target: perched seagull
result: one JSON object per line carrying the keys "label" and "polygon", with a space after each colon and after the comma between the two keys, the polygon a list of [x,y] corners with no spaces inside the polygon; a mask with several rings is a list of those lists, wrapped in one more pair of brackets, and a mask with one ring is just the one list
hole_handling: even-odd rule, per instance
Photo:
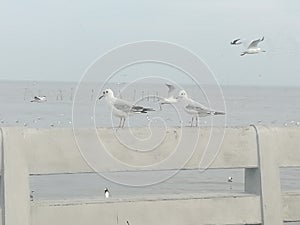
{"label": "perched seagull", "polygon": [[246,54],[256,54],[260,52],[266,52],[266,51],[261,49],[261,48],[258,47],[258,44],[264,40],[264,37],[260,38],[262,39],[253,40],[245,51],[241,53],[241,56],[244,56]]}
{"label": "perched seagull", "polygon": [[172,104],[178,102],[178,100],[172,95],[170,94],[175,90],[175,86],[171,84],[166,84],[168,83],[164,84],[168,87],[168,96],[169,97],[160,99],[158,103],[159,103],[160,109],[161,111],[162,109],[162,105],[165,104]]}
{"label": "perched seagull", "polygon": [[30,194],[30,200],[33,201],[34,195],[34,191],[32,190]]}
{"label": "perched seagull", "polygon": [[103,96],[102,94],[99,98],[100,101],[103,97],[107,102],[110,107],[111,107],[113,115],[120,118],[119,128],[120,127],[124,127],[125,121],[128,116],[134,114],[146,113],[149,111],[155,111],[154,109],[150,108],[146,108],[142,106],[137,106],[130,103],[122,99],[119,99],[115,97],[113,92],[111,89],[107,89],[103,91]]}
{"label": "perched seagull", "polygon": [[38,103],[43,102],[47,101],[46,96],[34,96],[34,99],[30,101],[33,102],[40,102]]}
{"label": "perched seagull", "polygon": [[104,194],[105,198],[109,198],[110,196],[110,194],[108,188],[105,188],[104,190]]}
{"label": "perched seagull", "polygon": [[242,42],[240,38],[236,39],[235,39],[229,43],[232,45],[238,45],[242,44]]}
{"label": "perched seagull", "polygon": [[177,99],[185,104],[184,109],[187,113],[192,115],[192,116],[191,126],[193,126],[194,117],[196,120],[196,126],[198,126],[198,118],[200,117],[204,117],[214,115],[225,115],[225,113],[223,112],[218,112],[213,110],[206,107],[200,103],[193,100],[194,99],[189,98],[186,92],[187,91],[182,90],[179,92],[179,96],[178,94]]}
{"label": "perched seagull", "polygon": [[227,182],[231,182],[229,183],[233,182],[233,179],[230,175],[227,180]]}

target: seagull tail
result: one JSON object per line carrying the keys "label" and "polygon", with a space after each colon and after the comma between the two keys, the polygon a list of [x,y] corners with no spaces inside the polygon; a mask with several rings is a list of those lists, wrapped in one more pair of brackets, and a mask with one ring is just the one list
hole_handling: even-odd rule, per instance
{"label": "seagull tail", "polygon": [[225,115],[225,112],[215,112],[212,114],[217,115]]}
{"label": "seagull tail", "polygon": [[242,56],[243,56],[247,53],[245,52],[243,52],[239,55]]}
{"label": "seagull tail", "polygon": [[146,113],[150,111],[156,111],[152,108],[143,108],[141,112],[142,113]]}

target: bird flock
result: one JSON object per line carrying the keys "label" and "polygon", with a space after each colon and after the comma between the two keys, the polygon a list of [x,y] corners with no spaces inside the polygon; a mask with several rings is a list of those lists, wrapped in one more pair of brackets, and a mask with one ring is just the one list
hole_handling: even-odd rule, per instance
{"label": "bird flock", "polygon": [[[162,105],[169,104],[182,103],[184,108],[185,112],[192,116],[191,127],[195,123],[196,128],[198,125],[198,119],[201,117],[220,115],[225,115],[225,112],[216,111],[205,106],[189,97],[186,91],[181,90],[176,97],[170,94],[175,90],[175,86],[171,84],[166,84],[169,90],[168,93],[169,97],[161,98],[158,102],[161,111],[162,109]],[[150,112],[155,110],[155,109],[138,105],[132,104],[132,103],[119,98],[115,97],[113,91],[110,89],[105,89],[102,93],[98,100],[105,99],[107,103],[111,109],[113,115],[121,120],[118,127],[123,128],[125,124],[125,120],[130,116],[136,114],[141,114]]]}
{"label": "bird flock", "polygon": [[[257,39],[256,39],[250,42],[250,43],[247,47],[240,55],[241,56],[243,56],[247,54],[257,54],[261,52],[267,52],[264,50],[257,46],[260,42],[264,41],[264,37],[261,38]],[[243,40],[239,38],[237,38],[230,42],[231,45],[236,46],[243,44],[243,43],[246,44],[246,41]]]}

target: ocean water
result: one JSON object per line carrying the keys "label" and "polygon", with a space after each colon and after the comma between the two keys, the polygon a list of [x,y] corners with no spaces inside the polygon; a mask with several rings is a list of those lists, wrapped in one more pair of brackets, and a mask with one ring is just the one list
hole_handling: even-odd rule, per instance
{"label": "ocean water", "polygon": [[[82,94],[76,95],[77,83],[33,82],[16,82],[2,81],[0,84],[0,102],[2,110],[0,112],[0,120],[1,126],[55,127],[70,127],[74,125],[86,127],[92,126],[103,127],[110,127],[118,125],[119,120],[111,116],[111,112],[104,100],[97,100],[101,93],[101,84],[95,86],[87,84],[83,89]],[[207,117],[200,120],[201,126],[246,126],[250,124],[263,124],[275,126],[300,126],[300,87],[244,87],[236,86],[212,87],[204,88],[209,93],[206,97],[198,87],[186,85],[184,87],[190,96],[207,106],[211,106],[213,109],[226,112],[226,116]],[[126,87],[126,84],[107,84],[103,87],[108,87],[114,90],[116,96],[120,94],[122,98],[135,103],[154,108],[156,111],[147,115],[138,115],[130,117],[127,121],[126,126],[146,126],[150,119],[155,126],[190,126],[191,116],[181,110],[180,104],[176,107],[169,105],[164,106],[161,112],[157,103],[157,97],[167,97],[167,88],[162,84],[138,84]],[[35,95],[43,95],[47,96],[47,102],[41,103],[34,103],[30,102]],[[74,121],[72,121],[72,108],[75,115]],[[220,98],[219,88],[223,91],[222,96]],[[84,114],[84,117],[77,118],[78,113],[80,115]]]}
{"label": "ocean water", "polygon": [[[153,126],[189,126],[191,118],[184,112],[172,106],[166,104],[160,112],[157,102],[159,97],[167,97],[167,88],[162,84],[140,84],[126,87],[126,84],[107,84],[103,87],[92,84],[85,85],[84,90],[80,95],[76,94],[77,83],[36,82],[28,81],[21,82],[1,81],[0,86],[0,103],[1,107],[0,116],[1,126],[21,126],[41,128],[62,127],[70,127],[74,126],[87,127],[93,126],[102,127],[109,127],[118,125],[118,119],[112,117],[109,109],[104,101],[97,100],[101,93],[101,89],[109,87],[114,90],[115,94],[127,100],[151,107],[158,110],[148,115],[139,115],[130,117],[125,126],[147,126],[150,120]],[[231,170],[181,171],[166,181],[155,185],[137,188],[120,185],[109,181],[95,174],[77,174],[69,175],[63,174],[43,176],[31,176],[30,182],[34,195],[35,200],[52,199],[62,199],[103,198],[103,191],[106,186],[111,190],[112,197],[120,198],[125,196],[129,197],[189,193],[216,192],[243,192],[244,184],[244,174],[242,169]],[[206,87],[205,90],[210,90],[204,93],[197,87],[186,85],[184,87],[188,94],[205,105],[213,105],[215,110],[226,111],[226,117],[221,116],[213,119],[213,126],[247,126],[251,124],[263,124],[273,126],[287,126],[300,127],[300,88],[288,87],[240,87],[236,86],[214,87]],[[283,191],[291,191],[300,189],[300,168],[295,168],[281,169],[281,182]],[[139,179],[143,178],[143,172],[124,172],[119,175],[131,179]],[[30,102],[35,95],[47,95],[47,102],[39,103]],[[201,126],[210,126],[213,118],[203,118],[199,121]],[[84,119],[72,118],[73,108],[75,113],[85,115]],[[233,183],[226,182],[229,176],[233,177]],[[152,171],[154,176],[165,171]],[[220,96],[219,87],[222,91],[222,99]]]}

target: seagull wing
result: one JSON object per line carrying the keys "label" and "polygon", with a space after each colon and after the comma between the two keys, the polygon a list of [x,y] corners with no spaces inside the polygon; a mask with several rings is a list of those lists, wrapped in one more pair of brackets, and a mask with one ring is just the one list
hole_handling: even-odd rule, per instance
{"label": "seagull wing", "polygon": [[175,86],[171,84],[166,83],[165,85],[168,87],[168,95],[172,94],[170,93],[173,92],[175,90]]}
{"label": "seagull wing", "polygon": [[231,43],[233,45],[237,44],[237,42],[241,40],[239,37],[238,39],[234,39]]}
{"label": "seagull wing", "polygon": [[132,104],[126,101],[121,99],[117,99],[113,104],[113,108],[114,107],[118,110],[122,111],[126,113],[129,113],[132,107]]}
{"label": "seagull wing", "polygon": [[255,40],[252,41],[249,46],[248,49],[252,48],[256,48],[259,42],[260,42],[264,40],[264,36],[263,38]]}
{"label": "seagull wing", "polygon": [[113,105],[115,108],[126,113],[146,113],[148,111],[155,111],[151,108],[146,108],[142,106],[134,105],[131,104],[131,103],[121,99],[117,99]]}

